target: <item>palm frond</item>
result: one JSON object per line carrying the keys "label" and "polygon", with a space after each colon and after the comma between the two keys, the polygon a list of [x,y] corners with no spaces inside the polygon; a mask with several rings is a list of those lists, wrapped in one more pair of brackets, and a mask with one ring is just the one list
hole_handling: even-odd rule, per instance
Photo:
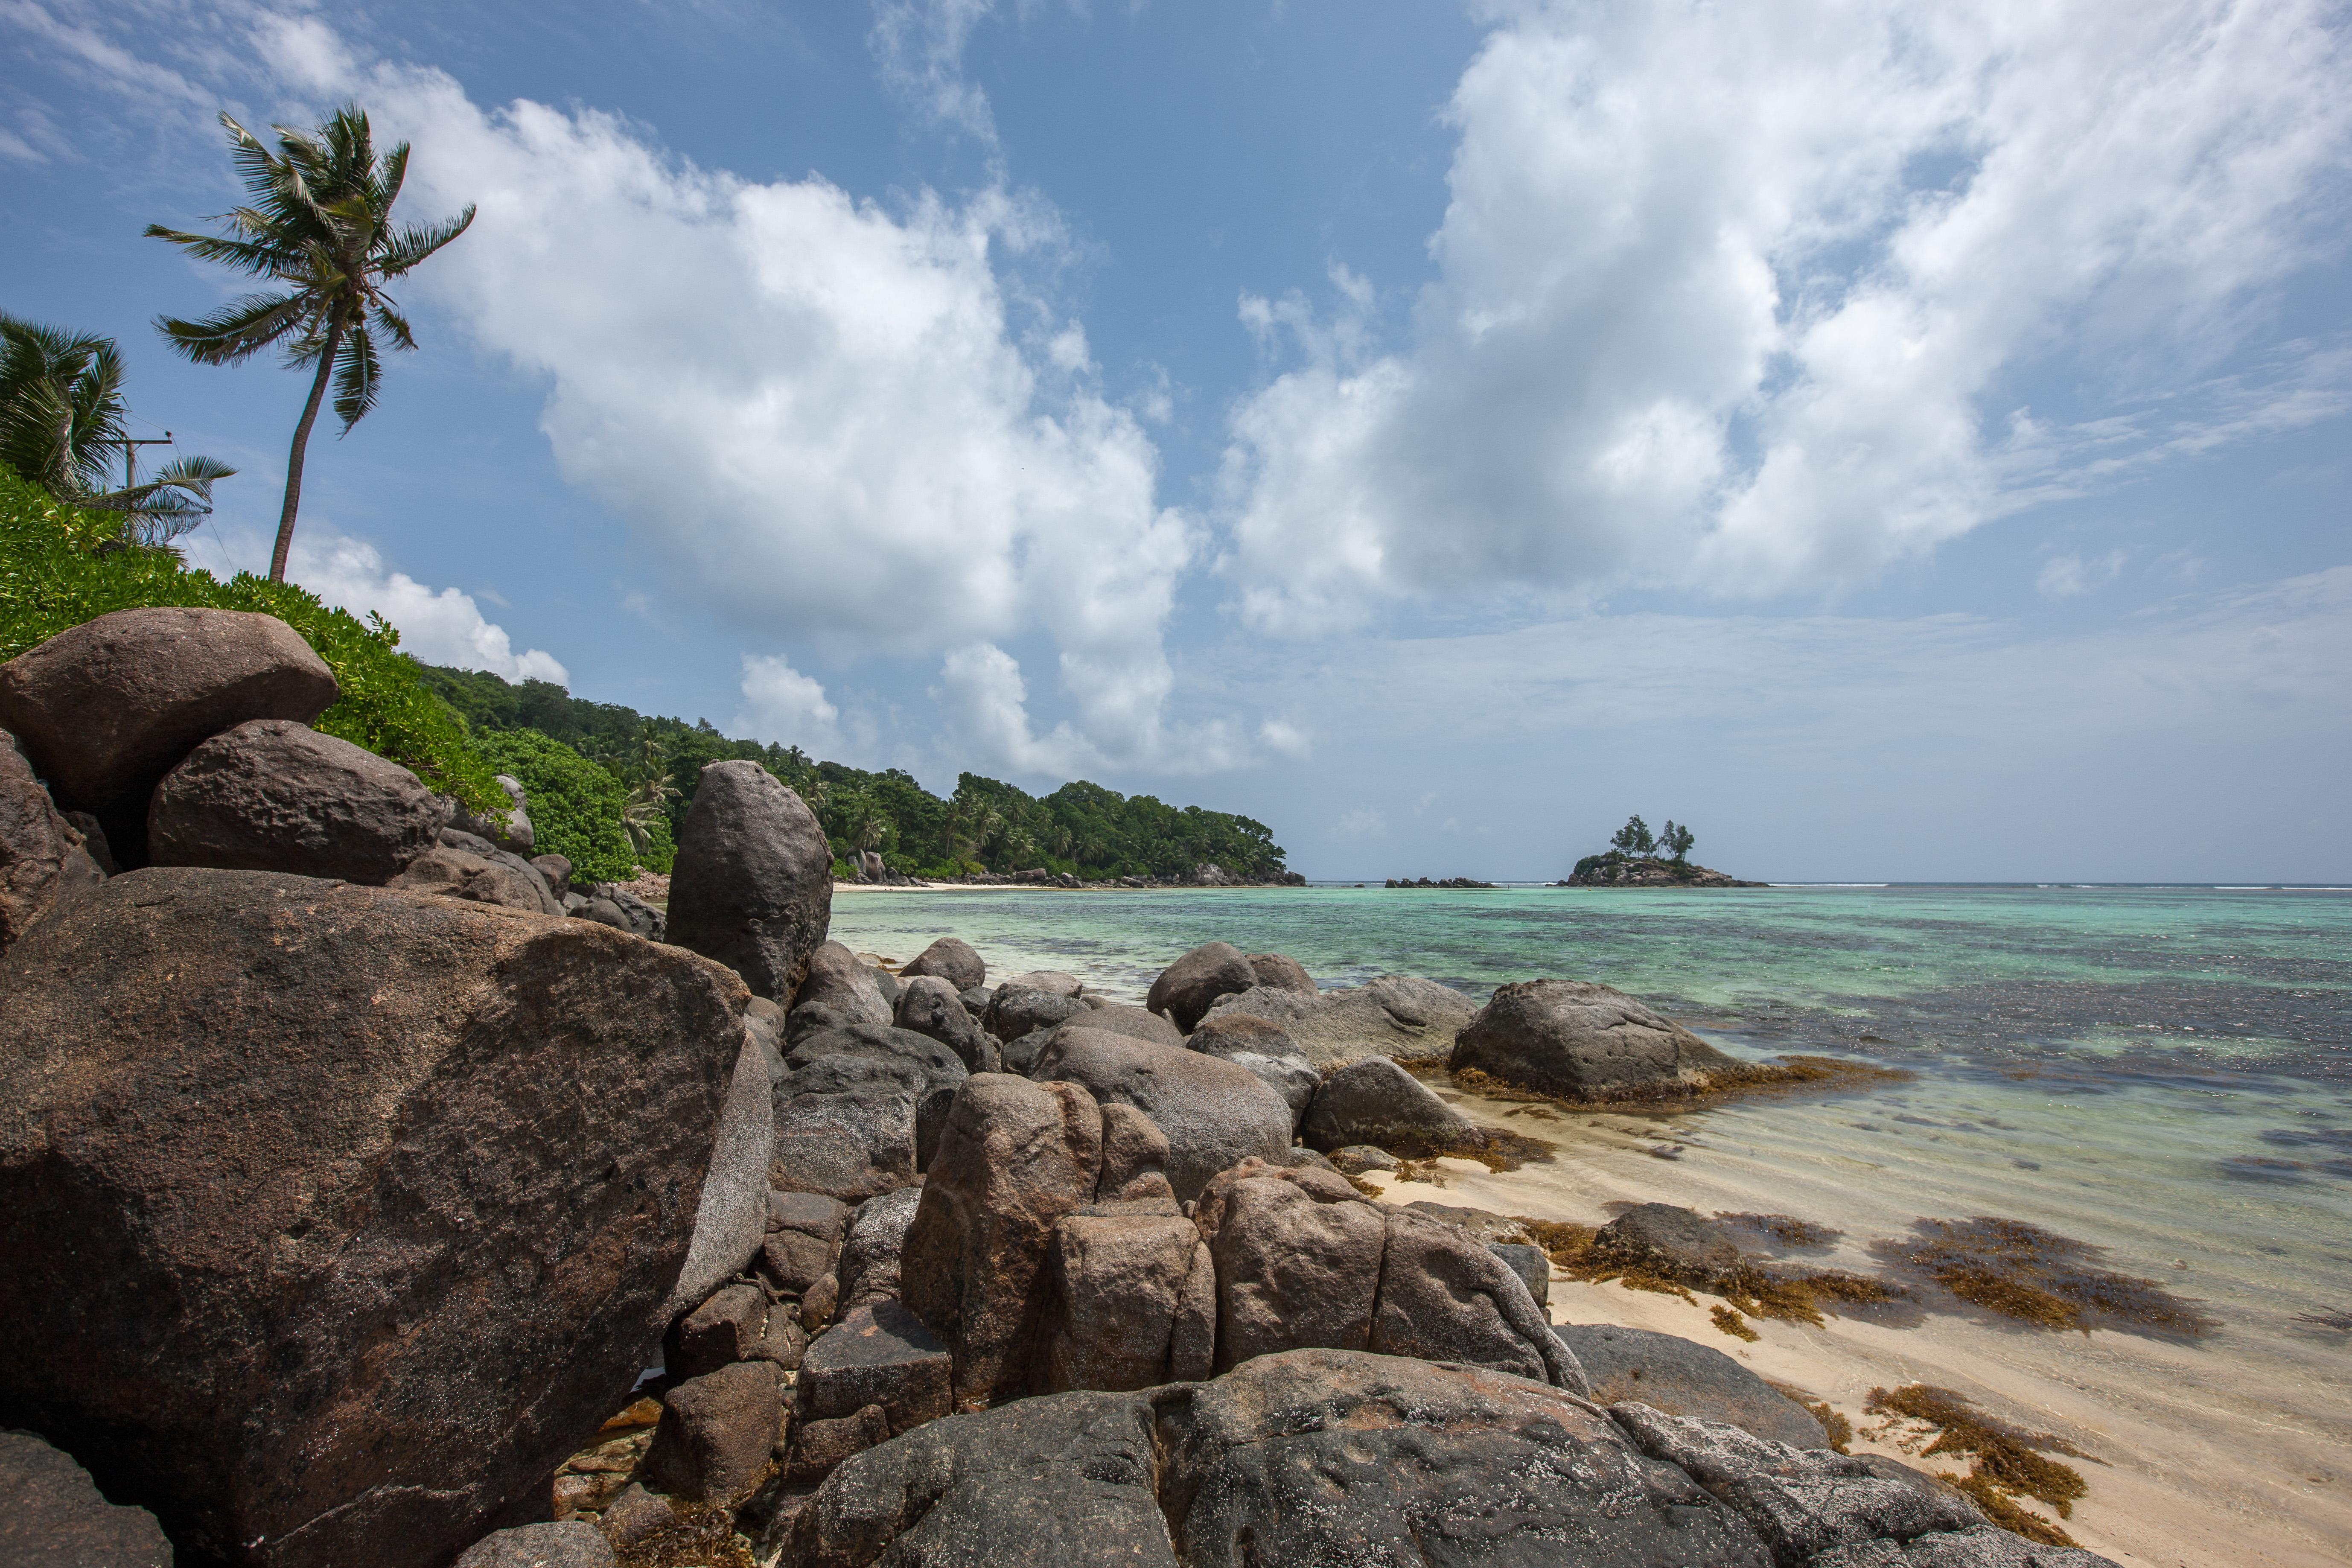
{"label": "palm frond", "polygon": [[378,269],[386,278],[401,276],[464,233],[473,221],[477,208],[470,203],[457,216],[436,224],[412,226],[400,231],[382,251]]}
{"label": "palm frond", "polygon": [[[278,247],[255,240],[243,240],[173,229],[161,225],[150,224],[143,232],[143,237],[160,238],[179,246],[198,259],[216,263],[250,275],[274,275],[284,255]],[[241,215],[234,214],[230,217],[244,226]]]}
{"label": "palm frond", "polygon": [[383,328],[395,348],[406,352],[415,352],[417,347],[411,327],[393,301],[379,296],[373,307],[373,318],[376,323]]}
{"label": "palm frond", "polygon": [[409,142],[401,142],[383,155],[373,184],[380,215],[387,216],[404,186],[411,149]]}
{"label": "palm frond", "polygon": [[344,343],[338,351],[339,363],[335,379],[334,409],[346,433],[373,407],[380,392],[381,365],[373,337],[364,322],[351,325]]}
{"label": "palm frond", "polygon": [[303,293],[251,294],[196,321],[166,317],[157,318],[156,327],[177,352],[198,364],[229,364],[242,362],[304,325],[313,305]]}

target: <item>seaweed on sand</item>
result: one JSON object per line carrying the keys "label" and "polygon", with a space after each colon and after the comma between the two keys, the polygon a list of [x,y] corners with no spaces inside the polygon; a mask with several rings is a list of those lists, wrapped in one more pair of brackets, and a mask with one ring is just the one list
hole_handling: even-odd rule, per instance
{"label": "seaweed on sand", "polygon": [[1836,1305],[1855,1306],[1881,1305],[1900,1300],[1904,1292],[1884,1281],[1842,1270],[1775,1270],[1743,1263],[1717,1282],[1718,1292],[1735,1308],[1751,1316],[1824,1327],[1822,1312],[1835,1312]]}
{"label": "seaweed on sand", "polygon": [[2102,1268],[2106,1250],[2014,1219],[1979,1215],[1964,1220],[1919,1219],[1909,1240],[1874,1243],[1873,1251],[1887,1261],[1917,1271],[1965,1302],[2011,1319],[2054,1330],[2089,1331],[2100,1321],[2195,1337],[2219,1327],[2218,1321],[2200,1311],[2195,1303],[2172,1295],[2153,1280],[2119,1274]]}
{"label": "seaweed on sand", "polygon": [[1889,1431],[1898,1416],[1935,1429],[1936,1436],[1919,1452],[1966,1456],[1971,1463],[1967,1477],[1947,1476],[2005,1528],[2055,1546],[2074,1544],[2062,1529],[2017,1505],[2012,1499],[2030,1498],[2052,1508],[2061,1519],[2071,1517],[2073,1503],[2086,1495],[2087,1485],[2080,1471],[2046,1456],[2053,1452],[2086,1459],[2092,1457],[2055,1436],[2030,1432],[1982,1412],[1961,1394],[1932,1384],[1911,1384],[1894,1390],[1874,1388],[1864,1410],[1888,1417]]}
{"label": "seaweed on sand", "polygon": [[1715,1217],[1727,1226],[1764,1236],[1781,1245],[1797,1248],[1827,1247],[1843,1237],[1844,1232],[1790,1215],[1717,1210]]}
{"label": "seaweed on sand", "polygon": [[1798,1385],[1766,1378],[1768,1385],[1811,1413],[1822,1426],[1832,1450],[1843,1454],[1850,1453],[1854,1430],[1850,1420],[1828,1403]]}
{"label": "seaweed on sand", "polygon": [[[1576,1098],[1523,1087],[1471,1067],[1451,1071],[1454,1083],[1463,1091],[1497,1101],[1541,1102],[1585,1112],[1653,1107],[1688,1110],[1706,1107],[1738,1098],[1809,1090],[1839,1091],[1913,1079],[1916,1075],[1907,1070],[1820,1056],[1792,1055],[1765,1063],[1742,1063],[1713,1071],[1692,1082],[1628,1088],[1624,1092],[1590,1098]],[[1399,1064],[1423,1072],[1447,1066],[1444,1058],[1419,1058]]]}
{"label": "seaweed on sand", "polygon": [[2352,1310],[2338,1309],[2294,1314],[2292,1321],[2338,1332],[2352,1331]]}
{"label": "seaweed on sand", "polygon": [[1710,1309],[1710,1317],[1716,1327],[1723,1332],[1750,1342],[1758,1342],[1761,1337],[1748,1323],[1739,1311],[1728,1306],[1719,1304]]}

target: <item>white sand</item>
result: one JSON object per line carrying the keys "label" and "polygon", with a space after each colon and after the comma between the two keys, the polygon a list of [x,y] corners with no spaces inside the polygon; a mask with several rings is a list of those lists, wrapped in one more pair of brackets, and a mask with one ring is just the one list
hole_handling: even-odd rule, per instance
{"label": "white sand", "polygon": [[[1553,1321],[1613,1323],[1675,1333],[1728,1352],[1763,1375],[1811,1391],[1854,1423],[1857,1451],[1878,1451],[1930,1468],[1968,1469],[1963,1456],[1920,1457],[1895,1447],[1908,1423],[1875,1440],[1861,1434],[1886,1425],[1863,1411],[1871,1388],[1920,1381],[1958,1391],[1994,1415],[2068,1439],[2104,1463],[2073,1460],[2090,1489],[2063,1525],[2082,1545],[2126,1564],[2314,1568],[2352,1563],[2352,1455],[2346,1452],[2344,1388],[2288,1374],[2231,1328],[2187,1344],[2107,1331],[2061,1333],[1937,1312],[1914,1328],[1832,1317],[1822,1329],[1759,1321],[1752,1345],[1717,1331],[1706,1310],[1670,1296],[1554,1279]],[[1947,1211],[1915,1194],[1874,1189],[1865,1173],[1824,1155],[1821,1178],[1792,1192],[1786,1171],[1769,1171],[1701,1137],[1675,1162],[1649,1156],[1662,1125],[1642,1114],[1561,1115],[1449,1094],[1473,1118],[1560,1142],[1558,1159],[1499,1175],[1466,1160],[1438,1161],[1444,1187],[1374,1176],[1386,1202],[1433,1201],[1530,1217],[1601,1225],[1613,1202],[1667,1201],[1700,1210],[1790,1213],[1846,1230],[1850,1238],[1822,1265],[1873,1270],[1858,1242],[1905,1233],[1913,1215]]]}

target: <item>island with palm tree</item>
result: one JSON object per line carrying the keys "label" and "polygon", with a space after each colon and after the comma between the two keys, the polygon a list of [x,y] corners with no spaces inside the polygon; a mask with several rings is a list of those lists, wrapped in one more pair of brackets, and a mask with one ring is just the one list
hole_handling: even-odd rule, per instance
{"label": "island with palm tree", "polygon": [[1560,887],[1680,888],[1759,888],[1769,884],[1735,879],[1728,874],[1693,863],[1687,857],[1697,840],[1692,828],[1667,819],[1663,829],[1654,833],[1640,815],[1634,815],[1612,837],[1608,850],[1580,858],[1569,877],[1552,885]]}

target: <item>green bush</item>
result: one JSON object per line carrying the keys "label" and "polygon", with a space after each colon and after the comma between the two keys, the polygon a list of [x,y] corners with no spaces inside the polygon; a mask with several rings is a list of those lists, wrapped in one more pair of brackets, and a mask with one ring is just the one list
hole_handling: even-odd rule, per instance
{"label": "green bush", "polygon": [[513,730],[477,737],[476,743],[495,772],[512,775],[523,784],[534,833],[534,853],[557,853],[571,860],[576,876],[587,880],[628,880],[637,861],[620,820],[625,795],[614,775],[563,743],[530,730]]}
{"label": "green bush", "polygon": [[166,605],[207,607],[266,613],[283,620],[306,640],[334,673],[341,694],[315,726],[408,767],[436,790],[456,795],[478,810],[503,807],[505,798],[456,714],[424,685],[421,665],[397,650],[398,632],[375,616],[364,623],[299,587],[240,574],[225,584],[167,552],[111,547],[122,526],[120,515],[83,511],[62,503],[0,466],[0,662],[14,658],[58,633],[115,610]]}

